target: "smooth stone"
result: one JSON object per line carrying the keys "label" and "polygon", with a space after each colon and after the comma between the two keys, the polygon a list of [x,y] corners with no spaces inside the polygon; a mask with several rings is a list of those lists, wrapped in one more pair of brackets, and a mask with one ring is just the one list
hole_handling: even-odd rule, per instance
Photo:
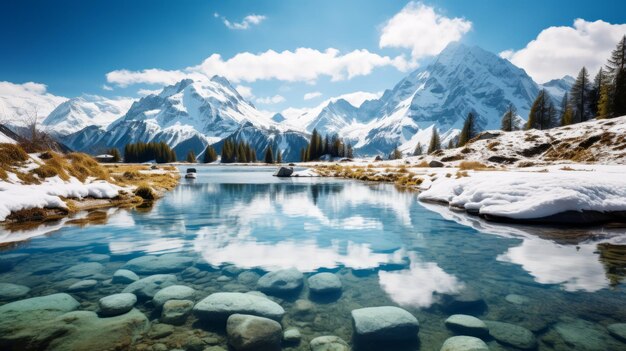
{"label": "smooth stone", "polygon": [[486,343],[479,338],[468,336],[455,336],[450,338],[446,339],[440,351],[490,351]]}
{"label": "smooth stone", "polygon": [[246,294],[250,294],[256,296],[267,298],[269,297],[265,294],[259,291],[249,291],[247,292],[246,293]]}
{"label": "smooth stone", "polygon": [[486,304],[479,294],[475,290],[470,288],[467,288],[457,294],[451,295],[447,294],[443,295],[442,303],[445,310],[450,313],[462,313],[472,311],[482,310],[486,308]]}
{"label": "smooth stone", "polygon": [[202,351],[228,351],[223,348],[219,346],[211,346],[206,348]]}
{"label": "smooth stone", "polygon": [[61,272],[61,274],[66,278],[85,278],[96,275],[100,274],[104,270],[104,266],[97,262],[90,262],[86,263],[83,263],[75,265]]}
{"label": "smooth stone", "polygon": [[28,294],[31,289],[27,286],[9,283],[0,283],[0,300],[10,300],[22,297]]}
{"label": "smooth stone", "polygon": [[285,313],[284,309],[276,303],[266,298],[250,294],[233,292],[218,292],[210,295],[196,304],[193,309],[194,314],[200,319],[209,320],[226,320],[231,314],[246,314],[269,318],[279,321]]}
{"label": "smooth stone", "polygon": [[53,262],[53,263],[44,264],[42,265],[37,267],[33,272],[33,274],[37,275],[41,275],[53,273],[58,271],[62,268],[66,266],[66,264],[62,263]]}
{"label": "smooth stone", "polygon": [[96,313],[89,311],[76,311],[67,313],[58,317],[49,323],[56,323],[56,327],[66,331],[63,335],[53,340],[47,350],[64,351],[87,350],[91,351],[124,350],[130,349],[131,345],[149,328],[149,322],[145,315],[135,308],[127,313],[119,316],[104,318],[99,318]]}
{"label": "smooth stone", "polygon": [[148,334],[150,338],[158,339],[163,338],[170,335],[175,331],[174,326],[167,324],[160,323],[158,324],[153,324]]}
{"label": "smooth stone", "polygon": [[161,343],[157,343],[152,346],[152,351],[168,351],[168,347],[164,344]]}
{"label": "smooth stone", "polygon": [[514,294],[510,294],[505,297],[505,299],[506,301],[513,304],[517,305],[521,305],[526,304],[531,300],[529,298],[521,295]]}
{"label": "smooth stone", "polygon": [[131,293],[135,294],[138,298],[142,298],[146,299],[153,298],[159,290],[177,283],[176,275],[166,274],[158,274],[156,275],[152,275],[132,283],[125,288],[123,292],[127,293]]}
{"label": "smooth stone", "polygon": [[9,271],[14,268],[14,266],[26,259],[29,255],[24,253],[20,254],[17,253],[13,254],[4,254],[0,255],[0,272],[4,272]]}
{"label": "smooth stone", "polygon": [[608,336],[603,328],[590,322],[580,319],[566,318],[565,316],[561,321],[554,326],[555,330],[568,345],[585,350],[595,351],[606,350],[607,346]]}
{"label": "smooth stone", "polygon": [[261,291],[270,294],[275,294],[290,293],[302,288],[304,279],[303,274],[295,268],[291,268],[289,269],[279,270],[265,274],[257,281],[257,288]]}
{"label": "smooth stone", "polygon": [[243,269],[238,267],[235,265],[228,265],[222,268],[222,273],[226,275],[232,276],[236,276],[242,272],[244,270]]}
{"label": "smooth stone", "polygon": [[136,303],[137,299],[136,295],[129,293],[120,293],[107,296],[100,299],[98,303],[100,311],[100,315],[109,317],[110,316],[115,316],[120,315],[126,313],[132,309]]}
{"label": "smooth stone", "polygon": [[201,272],[198,268],[194,267],[189,267],[185,269],[181,274],[186,277],[191,276],[193,276]]}
{"label": "smooth stone", "polygon": [[175,325],[183,324],[191,312],[194,305],[193,301],[189,300],[168,300],[163,304],[162,311],[160,321],[164,323]]}
{"label": "smooth stone", "polygon": [[71,295],[64,293],[59,293],[50,295],[31,298],[16,301],[0,306],[0,344],[4,350],[30,350],[45,349],[49,342],[63,332],[60,326],[48,325],[51,320],[63,314],[77,309],[80,305]]}
{"label": "smooth stone", "polygon": [[341,281],[337,275],[330,273],[325,272],[316,274],[308,278],[308,285],[311,292],[318,294],[326,294],[337,293],[342,290],[342,285]]}
{"label": "smooth stone", "polygon": [[192,300],[196,292],[195,289],[186,286],[180,285],[173,285],[164,288],[160,290],[154,295],[153,302],[156,307],[161,308],[166,301],[175,299],[178,300]]}
{"label": "smooth stone", "polygon": [[77,292],[89,290],[95,288],[98,283],[98,281],[91,279],[87,279],[89,280],[82,280],[73,284],[68,287],[68,291],[73,292]]}
{"label": "smooth stone", "polygon": [[113,275],[112,279],[112,283],[119,284],[129,284],[134,282],[140,279],[138,275],[131,271],[126,269],[118,269]]}
{"label": "smooth stone", "polygon": [[316,310],[315,306],[311,301],[303,299],[299,299],[295,301],[292,311],[296,319],[307,321],[312,321],[315,317],[315,310]]}
{"label": "smooth stone", "polygon": [[457,334],[470,336],[483,337],[489,335],[489,330],[486,324],[481,320],[473,316],[460,314],[456,314],[447,318],[444,323],[445,323],[446,327],[453,331]]}
{"label": "smooth stone", "polygon": [[176,254],[164,254],[162,255],[148,255],[139,257],[132,259],[125,264],[122,268],[127,269],[139,274],[157,274],[170,273],[182,271],[193,264],[193,258],[183,256]]}
{"label": "smooth stone", "polygon": [[610,334],[616,338],[624,342],[626,342],[626,323],[616,323],[608,326],[607,328]]}
{"label": "smooth stone", "polygon": [[110,260],[110,256],[105,254],[89,254],[81,257],[81,261],[96,262],[103,262],[108,261]]}
{"label": "smooth stone", "polygon": [[398,307],[390,306],[383,306],[379,307],[370,307],[353,310],[351,313],[353,321],[355,337],[360,341],[369,340],[381,341],[398,340],[412,340],[417,338],[417,334],[419,330],[419,322],[412,314]]}
{"label": "smooth stone", "polygon": [[494,339],[503,344],[526,350],[531,350],[537,348],[537,340],[533,333],[527,329],[513,324],[494,321],[485,321],[485,323],[489,329],[489,333]]}
{"label": "smooth stone", "polygon": [[302,337],[301,333],[300,332],[297,328],[288,328],[283,334],[283,340],[287,343],[299,343]]}
{"label": "smooth stone", "polygon": [[311,351],[350,351],[349,345],[342,339],[336,336],[321,336],[313,339],[310,343],[310,347]]}
{"label": "smooth stone", "polygon": [[228,282],[232,280],[233,279],[227,276],[223,275],[221,276],[219,276],[216,280],[216,281],[221,282]]}
{"label": "smooth stone", "polygon": [[240,351],[251,350],[264,350],[268,351],[275,350],[280,350],[281,346],[281,342],[283,334],[281,325],[274,320],[262,317],[240,314],[234,314],[228,317],[226,330],[227,330],[228,343],[236,350]]}
{"label": "smooth stone", "polygon": [[244,271],[237,276],[237,281],[242,284],[247,285],[253,285],[257,283],[259,278],[260,278],[260,275],[254,272],[250,271]]}

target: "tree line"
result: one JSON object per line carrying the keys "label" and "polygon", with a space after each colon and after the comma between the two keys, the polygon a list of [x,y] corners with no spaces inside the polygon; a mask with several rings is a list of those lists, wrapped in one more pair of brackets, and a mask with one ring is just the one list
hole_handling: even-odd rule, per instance
{"label": "tree line", "polygon": [[342,157],[353,158],[353,150],[350,143],[344,143],[343,139],[336,134],[329,136],[327,133],[324,137],[314,128],[309,141],[306,147],[302,148],[300,152],[300,158],[302,162],[319,160],[322,156],[327,155],[331,157]]}
{"label": "tree line", "polygon": [[138,142],[136,143],[131,143],[126,145],[124,149],[124,162],[129,163],[139,163],[151,161],[154,161],[158,163],[167,163],[176,161],[176,155],[172,149],[164,142],[150,142],[148,143]]}

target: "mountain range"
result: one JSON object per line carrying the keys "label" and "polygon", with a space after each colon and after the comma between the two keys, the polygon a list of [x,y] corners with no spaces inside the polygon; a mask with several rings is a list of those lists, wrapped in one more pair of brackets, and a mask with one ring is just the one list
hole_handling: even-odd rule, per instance
{"label": "mountain range", "polygon": [[174,148],[178,157],[183,158],[190,149],[200,155],[209,143],[219,151],[226,137],[250,143],[260,156],[268,145],[282,152],[284,161],[298,161],[310,134],[315,129],[323,134],[337,134],[352,144],[357,155],[364,156],[389,153],[395,146],[404,152],[412,152],[417,144],[427,145],[434,127],[440,132],[444,146],[457,135],[468,113],[473,111],[481,129],[498,129],[502,116],[510,104],[515,106],[520,117],[527,116],[531,105],[539,90],[546,88],[557,103],[573,83],[573,78],[567,77],[540,85],[533,81],[524,71],[505,59],[478,47],[454,43],[449,45],[429,64],[412,72],[393,87],[381,94],[359,92],[330,99],[311,109],[290,109],[274,114],[261,111],[243,97],[225,78],[217,76],[205,81],[183,80],[173,85],[164,87],[158,94],[152,94],[136,100],[119,98],[113,99],[87,95],[63,101],[43,120],[42,125],[72,149],[95,153],[111,147],[123,148],[129,142],[163,141]]}

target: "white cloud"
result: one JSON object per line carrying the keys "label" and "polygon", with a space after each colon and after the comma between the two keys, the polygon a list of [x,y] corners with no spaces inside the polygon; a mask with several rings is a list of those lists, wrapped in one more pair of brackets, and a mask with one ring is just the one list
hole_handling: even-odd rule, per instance
{"label": "white cloud", "polygon": [[576,19],[572,27],[568,26],[550,27],[542,30],[536,38],[528,43],[525,48],[517,51],[507,50],[500,53],[501,57],[508,59],[514,64],[524,69],[535,80],[540,83],[568,75],[575,76],[584,65],[593,75],[604,64],[617,43],[626,33],[626,24],[611,24],[600,20],[593,22],[589,22],[582,19]]}
{"label": "white cloud", "polygon": [[225,61],[219,54],[212,54],[199,65],[177,70],[147,69],[139,71],[118,70],[107,73],[106,78],[109,83],[125,87],[129,85],[141,83],[166,85],[173,84],[185,78],[202,79],[218,74],[234,82],[250,82],[274,79],[291,82],[315,82],[319,77],[324,76],[330,77],[333,82],[368,75],[377,67],[392,66],[402,71],[415,67],[402,56],[393,58],[376,54],[363,49],[341,54],[339,50],[332,48],[321,51],[309,48],[299,48],[294,51],[287,51],[278,52],[270,50],[257,54],[246,52],[240,53]]}
{"label": "white cloud", "polygon": [[286,100],[283,96],[279,95],[276,95],[272,97],[258,98],[255,100],[257,103],[264,104],[276,104],[281,103],[286,101]]}
{"label": "white cloud", "polygon": [[149,90],[151,89],[139,89],[137,93],[138,94],[142,96],[154,95],[158,95],[161,91],[161,89]]}
{"label": "white cloud", "polygon": [[317,91],[313,92],[312,92],[304,94],[303,99],[306,100],[310,100],[321,96],[322,94],[321,92]]}
{"label": "white cloud", "polygon": [[0,81],[0,121],[15,125],[21,125],[26,118],[36,114],[40,118],[44,118],[55,108],[60,104],[68,99],[67,98],[51,94],[47,92],[47,85],[33,82],[29,82],[18,84],[5,81]]}
{"label": "white cloud", "polygon": [[[222,17],[223,24],[230,29],[237,30],[244,30],[248,29],[253,25],[258,25],[268,17],[261,15],[252,14],[247,16],[240,22],[232,22],[224,17]],[[219,17],[219,14],[215,13],[213,17]]]}
{"label": "white cloud", "polygon": [[113,89],[112,87],[105,84],[103,86],[102,84],[102,89],[108,91],[112,91]]}
{"label": "white cloud", "polygon": [[384,24],[378,45],[382,48],[388,47],[405,48],[411,49],[412,58],[415,60],[424,57],[438,54],[450,43],[460,40],[462,36],[472,28],[472,22],[463,18],[450,18],[437,13],[435,9],[420,2],[409,2],[402,10]]}
{"label": "white cloud", "polygon": [[237,85],[235,89],[236,89],[241,96],[246,99],[249,99],[254,97],[254,95],[252,92],[252,88],[248,86],[241,85]]}

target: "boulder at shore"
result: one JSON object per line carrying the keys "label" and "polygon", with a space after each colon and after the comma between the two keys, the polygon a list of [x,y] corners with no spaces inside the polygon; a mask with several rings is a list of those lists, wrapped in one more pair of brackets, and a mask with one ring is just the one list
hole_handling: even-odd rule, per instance
{"label": "boulder at shore", "polygon": [[234,350],[241,351],[252,350],[277,351],[281,349],[282,333],[282,328],[279,323],[271,319],[256,316],[239,314],[232,314],[227,321],[227,329],[228,343],[232,346]]}
{"label": "boulder at shore", "polygon": [[358,341],[392,341],[413,340],[417,339],[419,328],[418,320],[411,314],[405,310],[398,307],[390,306],[384,306],[380,307],[373,307],[357,309],[351,312],[354,326],[355,339]]}
{"label": "boulder at shore", "polygon": [[208,321],[225,321],[231,314],[245,314],[263,317],[279,321],[285,313],[284,309],[281,306],[267,298],[251,294],[232,292],[218,292],[210,295],[196,304],[193,309],[194,314],[200,319]]}

